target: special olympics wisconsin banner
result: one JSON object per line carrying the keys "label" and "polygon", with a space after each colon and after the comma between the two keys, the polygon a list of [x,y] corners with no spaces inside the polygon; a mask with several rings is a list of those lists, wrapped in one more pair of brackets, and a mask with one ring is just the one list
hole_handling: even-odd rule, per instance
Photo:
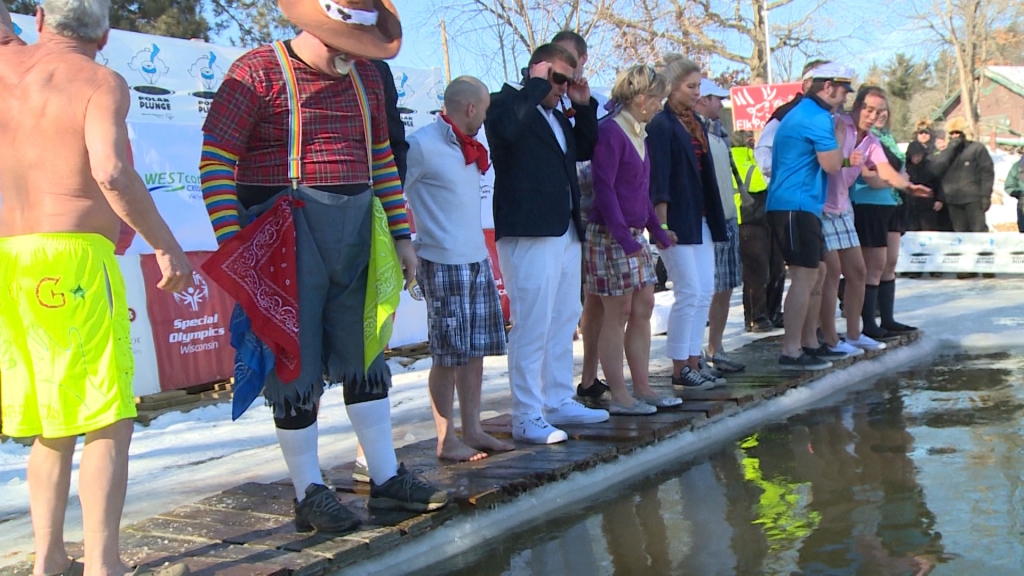
{"label": "special olympics wisconsin banner", "polygon": [[900,253],[896,272],[964,272],[1024,274],[1024,234],[1010,233],[907,232],[901,240]]}
{"label": "special olympics wisconsin banner", "polygon": [[155,288],[162,276],[154,256],[144,254],[141,261],[143,277],[147,292],[148,314],[152,330],[161,390],[168,390],[231,378],[234,370],[234,350],[230,344],[229,322],[235,302],[201,271],[201,266],[209,256],[209,252],[192,252],[188,257],[194,269],[193,285],[181,292],[169,293]]}

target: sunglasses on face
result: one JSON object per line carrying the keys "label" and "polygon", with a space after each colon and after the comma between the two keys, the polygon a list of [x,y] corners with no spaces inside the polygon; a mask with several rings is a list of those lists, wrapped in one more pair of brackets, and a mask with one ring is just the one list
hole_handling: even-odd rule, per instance
{"label": "sunglasses on face", "polygon": [[963,132],[957,131],[953,131],[949,132],[949,134],[950,137],[956,137],[963,136]]}
{"label": "sunglasses on face", "polygon": [[563,74],[556,72],[552,72],[551,78],[551,82],[556,85],[566,85],[572,83],[572,78]]}
{"label": "sunglasses on face", "polygon": [[926,130],[921,130],[916,133],[920,135],[926,134],[930,135],[930,132]]}

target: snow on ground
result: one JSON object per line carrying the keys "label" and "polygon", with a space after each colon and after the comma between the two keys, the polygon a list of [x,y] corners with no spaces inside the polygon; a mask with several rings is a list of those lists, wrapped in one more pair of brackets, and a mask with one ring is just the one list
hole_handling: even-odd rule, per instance
{"label": "snow on ground", "polygon": [[[131,452],[131,469],[123,523],[127,525],[248,481],[271,481],[286,477],[286,469],[278,451],[270,412],[264,406],[255,406],[237,422],[230,422],[230,405],[226,403],[185,413],[173,413],[160,417],[149,427],[136,426]],[[1024,343],[1024,281],[1010,277],[984,280],[899,280],[897,313],[900,320],[926,329],[928,338],[948,339],[968,346],[1001,347]],[[29,449],[13,442],[0,443],[0,566],[21,561],[31,549],[31,527],[28,511],[26,468]],[[396,444],[400,445],[435,436],[426,386],[430,360],[421,360],[406,368],[393,361],[394,387],[391,397]],[[354,457],[355,439],[345,413],[340,388],[326,392],[320,414],[320,450],[324,467],[339,465]],[[485,361],[484,400],[485,418],[508,411],[510,405],[505,358],[490,358]],[[742,308],[738,292],[735,296],[724,343],[727,349],[736,348],[755,338],[742,330]],[[81,540],[81,508],[76,496],[77,470],[80,453],[76,453],[72,500],[68,507],[66,541]],[[664,356],[665,336],[655,336],[652,343],[652,368],[669,365]],[[660,292],[654,325],[663,325],[672,294]],[[582,350],[579,341],[575,347],[577,374],[580,366]]]}
{"label": "snow on ground", "polygon": [[[986,215],[986,220],[991,229],[1000,224],[1004,224],[998,228],[1004,231],[1011,231],[1016,230],[1017,216],[1017,199],[1006,194],[1004,188],[1006,178],[1010,170],[1015,163],[1019,162],[1021,157],[1001,150],[990,152],[993,160],[995,171],[995,179],[993,203]],[[1004,228],[1006,224],[1011,224],[1012,230]]]}

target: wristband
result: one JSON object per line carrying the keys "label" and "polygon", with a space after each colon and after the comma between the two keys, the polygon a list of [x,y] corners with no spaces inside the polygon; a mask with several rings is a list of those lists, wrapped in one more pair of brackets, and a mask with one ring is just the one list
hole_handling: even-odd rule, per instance
{"label": "wristband", "polygon": [[664,223],[659,226],[664,230],[669,230],[669,228],[668,224]]}
{"label": "wristband", "polygon": [[844,158],[842,164],[843,167],[852,167],[852,165],[849,158]]}

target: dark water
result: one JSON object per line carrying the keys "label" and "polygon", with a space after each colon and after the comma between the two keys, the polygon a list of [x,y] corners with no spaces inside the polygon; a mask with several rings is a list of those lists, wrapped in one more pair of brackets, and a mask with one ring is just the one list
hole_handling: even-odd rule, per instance
{"label": "dark water", "polygon": [[927,574],[971,575],[1024,574],[1024,419],[1024,362],[1017,353],[982,356],[953,355],[936,359],[932,365],[888,377],[784,421],[771,424],[708,455],[631,486],[609,486],[609,498],[513,534],[487,548],[431,568],[423,574],[489,575],[730,574],[882,575]]}

